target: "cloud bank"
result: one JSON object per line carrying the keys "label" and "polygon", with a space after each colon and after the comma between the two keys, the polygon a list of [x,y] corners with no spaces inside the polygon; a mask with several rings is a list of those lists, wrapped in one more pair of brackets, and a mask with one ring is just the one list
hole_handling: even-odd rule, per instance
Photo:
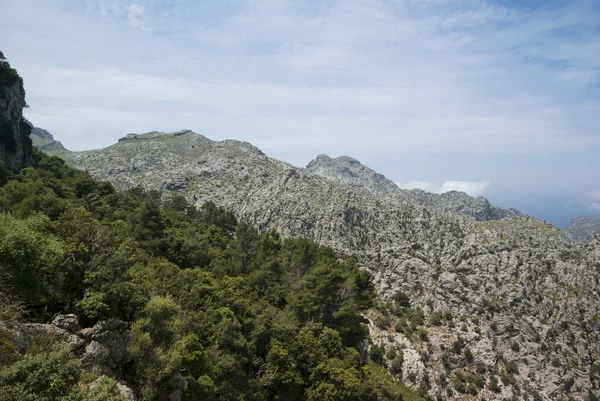
{"label": "cloud bank", "polygon": [[595,213],[600,213],[600,188],[587,192],[584,196],[584,203],[588,212]]}

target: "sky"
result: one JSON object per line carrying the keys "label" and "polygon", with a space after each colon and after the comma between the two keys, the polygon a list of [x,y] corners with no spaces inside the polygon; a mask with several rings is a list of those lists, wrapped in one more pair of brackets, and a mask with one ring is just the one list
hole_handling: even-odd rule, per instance
{"label": "sky", "polygon": [[562,227],[575,215],[600,215],[600,0],[547,1],[529,0],[109,0],[0,0],[0,49],[24,78],[29,107],[25,115],[37,126],[47,129],[71,151],[106,147],[127,133],[191,129],[217,141],[228,138],[249,141],[269,155],[302,167],[319,154],[352,156],[405,188],[421,188],[435,192],[460,189],[474,196],[484,196],[500,207],[512,207]]}

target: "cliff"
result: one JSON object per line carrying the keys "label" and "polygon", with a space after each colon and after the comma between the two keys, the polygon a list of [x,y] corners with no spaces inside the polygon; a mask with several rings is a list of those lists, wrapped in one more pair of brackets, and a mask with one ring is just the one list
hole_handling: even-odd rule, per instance
{"label": "cliff", "polygon": [[25,100],[25,92],[22,79],[14,69],[12,69],[0,51],[0,159],[7,168],[15,170],[23,168],[32,164],[32,143],[30,137],[31,128],[24,119],[22,113],[23,109],[27,106]]}

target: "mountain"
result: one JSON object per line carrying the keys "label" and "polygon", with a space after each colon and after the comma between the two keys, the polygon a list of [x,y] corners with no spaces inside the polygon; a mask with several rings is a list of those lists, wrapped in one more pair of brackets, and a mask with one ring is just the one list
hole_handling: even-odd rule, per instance
{"label": "mountain", "polygon": [[600,234],[600,216],[594,217],[579,216],[572,219],[569,225],[563,230],[563,234],[577,242],[586,243],[592,241],[594,237]]}
{"label": "mountain", "polygon": [[53,135],[46,130],[35,126],[28,121],[27,122],[31,128],[31,132],[30,136],[32,140],[33,145],[40,150],[51,149],[58,149],[65,150],[65,149],[61,142],[54,140]]}
{"label": "mountain", "polygon": [[8,169],[15,170],[31,165],[32,161],[31,149],[30,128],[26,123],[22,113],[23,109],[26,107],[25,92],[22,79],[19,75],[16,70],[12,69],[6,60],[2,52],[0,52],[0,160]]}
{"label": "mountain", "polygon": [[250,143],[233,140],[213,141],[188,130],[171,133],[130,134],[108,148],[70,155],[68,163],[122,189],[138,187],[158,191],[164,198],[180,193],[197,206],[212,200],[263,231],[275,229],[285,237],[307,237],[335,249],[341,257],[352,257],[374,277],[381,303],[367,314],[371,340],[381,351],[384,363],[408,385],[438,399],[535,400],[597,399],[600,395],[600,268],[600,238],[585,245],[564,240],[554,226],[512,210],[499,209],[483,198],[474,198],[458,191],[437,195],[418,190],[400,190],[388,179],[349,157],[331,158],[322,154],[302,169],[269,157]]}
{"label": "mountain", "polygon": [[453,212],[470,216],[479,221],[492,220],[498,220],[523,216],[519,212],[513,209],[501,209],[490,204],[488,200],[483,197],[474,198],[462,192],[450,191],[440,195],[423,191],[419,189],[409,190],[400,190],[396,184],[381,174],[363,165],[357,160],[347,156],[343,156],[333,159],[325,155],[320,155],[307,165],[306,169],[329,180],[355,189],[360,188],[371,194],[399,198],[407,198],[419,205],[442,212]]}

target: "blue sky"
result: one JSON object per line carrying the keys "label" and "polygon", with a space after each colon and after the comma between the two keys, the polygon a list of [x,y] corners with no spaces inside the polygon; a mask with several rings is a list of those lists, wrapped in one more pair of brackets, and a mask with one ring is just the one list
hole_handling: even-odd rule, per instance
{"label": "blue sky", "polygon": [[419,187],[438,192],[455,188],[486,197],[502,207],[514,207],[562,226],[574,215],[600,213],[600,1],[370,0],[327,0],[321,1],[251,0],[0,0],[0,49],[24,78],[30,107],[25,114],[35,124],[49,130],[70,149],[79,150],[108,146],[126,133],[189,128],[212,139],[234,138],[251,142],[272,156],[303,166],[319,153],[353,156],[405,187]]}

